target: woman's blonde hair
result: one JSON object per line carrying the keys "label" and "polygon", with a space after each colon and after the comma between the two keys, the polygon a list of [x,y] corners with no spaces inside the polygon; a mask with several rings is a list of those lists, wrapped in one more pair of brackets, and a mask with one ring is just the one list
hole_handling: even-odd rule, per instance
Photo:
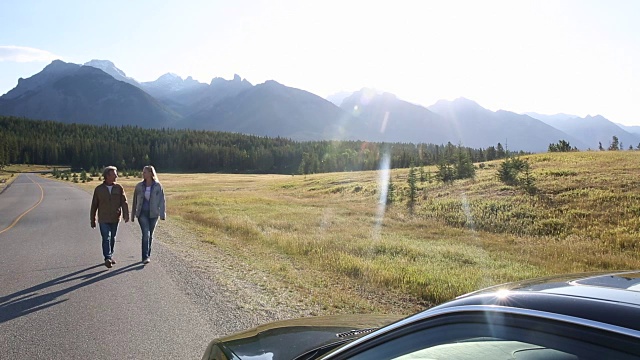
{"label": "woman's blonde hair", "polygon": [[153,180],[156,181],[158,181],[158,179],[156,171],[154,167],[150,165],[144,166],[143,171],[147,170],[145,171],[151,172]]}

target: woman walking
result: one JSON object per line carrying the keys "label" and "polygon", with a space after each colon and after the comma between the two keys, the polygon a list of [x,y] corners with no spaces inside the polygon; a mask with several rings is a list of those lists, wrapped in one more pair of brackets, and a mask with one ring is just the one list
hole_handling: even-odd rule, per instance
{"label": "woman walking", "polygon": [[149,165],[144,167],[142,173],[143,177],[143,181],[137,184],[134,191],[131,218],[132,222],[137,216],[142,234],[142,263],[147,265],[150,261],[152,240],[155,227],[159,218],[164,221],[166,216],[165,207],[165,200],[164,189],[159,181],[154,167]]}

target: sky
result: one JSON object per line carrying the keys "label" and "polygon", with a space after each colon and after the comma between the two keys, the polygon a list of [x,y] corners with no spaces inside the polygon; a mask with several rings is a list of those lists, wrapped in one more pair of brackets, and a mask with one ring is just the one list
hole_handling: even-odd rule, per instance
{"label": "sky", "polygon": [[468,98],[493,111],[502,109],[519,113],[534,112],[544,114],[601,115],[612,121],[627,125],[640,125],[640,1],[632,0],[446,0],[439,1],[317,0],[232,0],[226,1],[204,0],[113,0],[109,1],[63,0],[1,0],[0,5],[0,96],[15,87],[19,79],[33,76],[55,59],[82,65],[92,59],[109,60],[138,82],[152,81],[169,72],[208,84],[215,76],[231,80],[235,73],[255,85],[271,80],[324,97],[343,91],[353,92],[366,87],[395,94],[400,99],[428,107],[441,99]]}

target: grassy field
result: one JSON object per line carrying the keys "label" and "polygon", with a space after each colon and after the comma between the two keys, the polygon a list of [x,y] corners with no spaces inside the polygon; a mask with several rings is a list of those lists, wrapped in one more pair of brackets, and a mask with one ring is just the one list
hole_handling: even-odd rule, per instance
{"label": "grassy field", "polygon": [[[381,205],[380,172],[358,172],[287,176],[282,175],[158,174],[167,191],[169,216],[179,218],[198,234],[204,247],[215,253],[215,248],[233,255],[237,261],[268,273],[293,291],[305,293],[308,301],[322,306],[329,313],[371,311],[385,311],[373,297],[396,298],[415,305],[407,313],[435,304],[484,286],[531,277],[561,273],[609,269],[640,268],[640,152],[609,152],[550,153],[528,156],[537,192],[533,196],[518,188],[505,185],[496,179],[499,161],[478,166],[475,179],[445,184],[434,181],[418,182],[418,200],[412,212],[407,207],[408,169],[393,170],[390,177],[398,195],[392,205]],[[120,178],[130,195],[137,178]],[[83,186],[91,188],[98,184],[97,179]],[[425,168],[425,172],[436,173],[436,168]]]}

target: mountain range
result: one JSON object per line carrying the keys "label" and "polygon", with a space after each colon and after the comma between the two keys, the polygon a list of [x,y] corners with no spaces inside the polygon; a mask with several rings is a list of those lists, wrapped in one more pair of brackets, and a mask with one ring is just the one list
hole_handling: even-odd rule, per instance
{"label": "mountain range", "polygon": [[566,114],[546,115],[534,113],[519,114],[505,110],[491,111],[468,99],[441,100],[427,107],[405,101],[392,94],[366,89],[336,94],[325,99],[307,91],[286,86],[273,80],[254,85],[237,75],[231,80],[215,78],[208,84],[168,73],[151,82],[138,82],[108,60],[93,60],[81,65],[55,60],[40,72],[26,79],[20,78],[16,87],[0,97],[0,114],[69,123],[81,123],[99,125],[129,125],[147,128],[177,128],[233,132],[263,136],[290,138],[294,140],[359,140],[377,142],[427,143],[442,144],[449,142],[475,148],[485,148],[500,143],[509,149],[531,152],[545,152],[549,144],[564,140],[581,150],[608,147],[615,135],[624,146],[640,147],[640,127],[630,127],[616,124],[599,115],[582,118]]}

